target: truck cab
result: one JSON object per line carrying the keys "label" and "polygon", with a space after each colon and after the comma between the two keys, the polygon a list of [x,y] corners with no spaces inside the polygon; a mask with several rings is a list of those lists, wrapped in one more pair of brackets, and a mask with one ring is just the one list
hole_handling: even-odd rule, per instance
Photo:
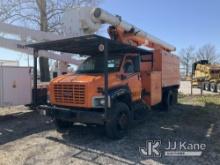
{"label": "truck cab", "polygon": [[[50,103],[57,106],[63,106],[72,108],[76,107],[81,108],[91,109],[98,108],[103,108],[105,104],[104,93],[104,78],[103,74],[104,62],[104,56],[98,55],[88,57],[78,68],[75,73],[66,75],[60,76],[56,78],[51,81],[49,87],[50,99]],[[125,94],[129,94],[129,98],[128,102],[136,101],[141,99],[141,94],[142,90],[140,72],[140,54],[129,54],[125,55],[121,54],[112,54],[108,56],[109,90],[109,95],[113,95],[117,88],[121,93],[123,88]],[[111,101],[109,98],[109,107]]]}

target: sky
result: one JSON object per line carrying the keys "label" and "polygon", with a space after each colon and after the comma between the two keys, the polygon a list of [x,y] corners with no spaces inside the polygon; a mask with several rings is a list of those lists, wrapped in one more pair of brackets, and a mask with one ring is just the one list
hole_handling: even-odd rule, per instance
{"label": "sky", "polygon": [[220,50],[220,1],[218,0],[135,0],[110,0],[105,2],[101,6],[109,11],[113,13],[119,14],[125,20],[139,27],[145,31],[158,37],[176,46],[178,51],[179,50],[184,47],[191,45],[198,47],[204,44],[209,43],[215,44]]}
{"label": "sky", "polygon": [[[120,15],[122,19],[128,22],[133,24],[147,32],[177,47],[177,53],[183,48],[193,45],[197,48],[205,44],[209,43],[214,44],[220,53],[220,0],[135,0],[105,0],[101,3],[100,7],[114,14]],[[17,53],[0,49],[0,59],[18,59]],[[22,64],[27,63],[27,58],[23,56],[22,60]]]}

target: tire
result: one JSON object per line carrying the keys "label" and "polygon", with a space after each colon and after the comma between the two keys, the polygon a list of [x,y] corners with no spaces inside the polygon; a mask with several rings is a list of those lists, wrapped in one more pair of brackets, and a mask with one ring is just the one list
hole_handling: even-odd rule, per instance
{"label": "tire", "polygon": [[210,85],[207,81],[204,86],[206,87],[204,87],[206,91],[210,91]]}
{"label": "tire", "polygon": [[217,92],[220,93],[220,83],[218,83],[217,86]]}
{"label": "tire", "polygon": [[113,139],[120,139],[124,137],[126,135],[131,122],[129,108],[125,103],[119,102],[115,102],[112,107],[109,111],[109,113],[107,116],[107,120],[105,124],[106,135],[110,138]]}
{"label": "tire", "polygon": [[166,111],[172,110],[171,109],[171,108],[174,102],[174,99],[173,92],[170,90],[166,91],[165,91],[163,95],[162,105],[163,105],[162,109]]}
{"label": "tire", "polygon": [[202,83],[202,89],[205,90],[205,84],[207,83]]}
{"label": "tire", "polygon": [[178,89],[174,89],[173,92],[173,105],[177,104],[178,102]]}
{"label": "tire", "polygon": [[211,83],[210,86],[210,91],[213,92],[217,92],[217,85],[215,83]]}
{"label": "tire", "polygon": [[65,133],[67,130],[73,126],[73,123],[71,122],[65,121],[58,119],[54,119],[54,121],[56,128],[57,132],[61,133]]}

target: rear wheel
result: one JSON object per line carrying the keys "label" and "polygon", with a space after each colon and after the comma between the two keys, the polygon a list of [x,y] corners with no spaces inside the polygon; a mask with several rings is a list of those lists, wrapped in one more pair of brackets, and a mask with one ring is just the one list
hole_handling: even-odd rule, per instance
{"label": "rear wheel", "polygon": [[177,104],[178,102],[178,89],[174,89],[173,92],[173,105]]}
{"label": "rear wheel", "polygon": [[220,83],[218,84],[217,85],[217,92],[220,93]]}
{"label": "rear wheel", "polygon": [[207,81],[204,86],[205,86],[205,89],[206,91],[210,91],[210,85]]}
{"label": "rear wheel", "polygon": [[128,106],[124,103],[120,102],[115,102],[112,107],[109,111],[109,112],[105,126],[107,136],[112,139],[119,139],[123,138],[126,134],[128,130],[130,123],[130,114]]}
{"label": "rear wheel", "polygon": [[56,128],[57,132],[63,133],[67,131],[67,130],[73,126],[73,123],[72,122],[64,121],[59,119],[55,119],[54,121]]}
{"label": "rear wheel", "polygon": [[174,95],[172,91],[170,90],[168,90],[164,92],[162,101],[163,105],[162,109],[167,111],[171,109],[171,107],[174,103]]}
{"label": "rear wheel", "polygon": [[217,91],[217,87],[216,83],[211,83],[210,86],[210,91],[215,92]]}

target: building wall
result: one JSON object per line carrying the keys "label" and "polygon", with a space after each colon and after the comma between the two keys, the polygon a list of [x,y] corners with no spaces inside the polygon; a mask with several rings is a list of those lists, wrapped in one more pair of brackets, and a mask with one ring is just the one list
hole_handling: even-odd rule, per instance
{"label": "building wall", "polygon": [[19,66],[19,61],[7,60],[0,60],[0,66]]}

